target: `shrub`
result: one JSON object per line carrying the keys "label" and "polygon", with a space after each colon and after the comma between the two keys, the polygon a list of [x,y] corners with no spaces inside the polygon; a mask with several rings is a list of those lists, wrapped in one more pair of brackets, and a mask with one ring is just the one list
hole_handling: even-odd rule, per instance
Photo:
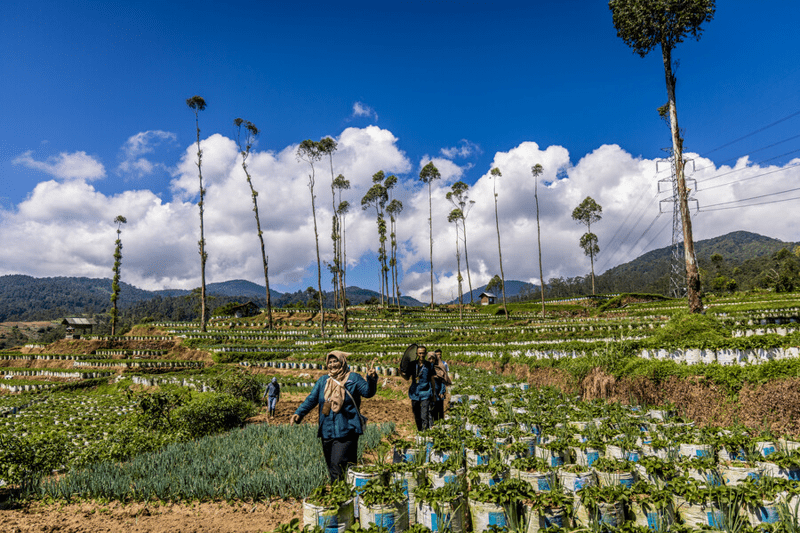
{"label": "shrub", "polygon": [[190,438],[199,438],[204,436],[219,433],[237,427],[242,427],[246,419],[257,414],[257,409],[251,402],[237,398],[230,394],[208,393],[201,393],[186,404],[174,410],[174,419],[180,429]]}

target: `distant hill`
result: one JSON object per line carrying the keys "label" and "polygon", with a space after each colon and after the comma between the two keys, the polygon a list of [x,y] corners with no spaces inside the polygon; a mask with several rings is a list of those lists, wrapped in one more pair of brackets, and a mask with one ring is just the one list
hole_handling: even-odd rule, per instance
{"label": "distant hill", "polygon": [[[25,275],[0,275],[0,321],[24,321],[51,320],[71,315],[107,313],[110,307],[111,280],[81,277],[36,278]],[[758,286],[772,286],[778,272],[785,268],[786,259],[780,259],[776,254],[783,249],[794,250],[800,243],[790,243],[744,231],[737,231],[718,237],[696,242],[697,257],[706,288],[716,279],[725,278],[735,281],[738,289],[743,290]],[[614,267],[597,276],[597,293],[638,292],[669,294],[669,280],[671,248],[667,247],[646,253],[632,261]],[[199,315],[196,298],[188,297],[192,291],[182,290],[145,291],[122,281],[119,305],[124,314],[134,320],[147,316],[155,319],[168,318],[178,320],[190,319]],[[265,307],[265,287],[245,280],[232,280],[207,285],[210,310],[231,301],[252,301]],[[588,274],[580,277],[548,279],[545,289],[547,297],[566,297],[591,294],[591,280]],[[538,298],[538,286],[515,280],[506,280],[506,296],[511,301]],[[284,294],[273,290],[270,295],[275,308],[309,301],[305,291]],[[352,306],[380,296],[376,291],[348,286],[346,295]],[[407,306],[425,306],[422,302],[404,295],[400,302]],[[325,306],[333,307],[332,293],[325,292]],[[485,285],[472,291],[474,301],[486,289]],[[719,253],[722,261],[712,262],[711,257]],[[469,292],[463,297],[469,303]],[[791,261],[798,261],[791,253]],[[795,286],[800,288],[800,278]]]}
{"label": "distant hill", "polygon": [[[106,312],[110,307],[111,279],[103,279],[80,277],[66,277],[36,278],[25,275],[0,275],[0,321],[21,320],[49,320],[71,314],[83,313]],[[130,306],[139,302],[149,300],[155,295],[151,292],[140,289],[121,281],[121,290],[119,302],[120,307]]]}
{"label": "distant hill", "polygon": [[[786,242],[745,231],[736,231],[722,236],[695,242],[695,251],[701,274],[705,273],[707,280],[721,274],[737,280],[739,289],[744,290],[757,286],[764,271],[775,266],[771,262],[774,255],[782,249],[793,250],[799,243]],[[668,294],[670,286],[669,280],[672,247],[665,247],[646,253],[630,262],[619,265],[608,270],[596,277],[597,291],[604,293],[631,292],[646,292]],[[711,257],[715,254],[721,254],[724,263],[718,268],[712,264]],[[587,294],[591,292],[591,279],[587,275],[584,280],[584,286],[589,288]]]}
{"label": "distant hill", "polygon": [[[23,275],[0,276],[0,322],[19,321],[52,320],[72,315],[103,314],[110,310],[111,279],[103,278],[67,277],[39,278]],[[189,298],[192,291],[177,289],[149,291],[121,282],[119,307],[126,316],[132,314],[136,317],[148,316],[155,319],[190,320],[198,314],[196,298]],[[210,311],[232,301],[252,301],[262,307],[266,306],[265,287],[245,280],[233,280],[207,285]],[[307,303],[308,295],[303,291],[286,294],[270,290],[273,307],[281,307],[297,303]],[[347,287],[347,296],[352,306],[380,297],[378,292],[356,287]],[[400,303],[407,306],[422,306],[423,304],[411,297],[403,296]],[[334,306],[332,294],[325,291],[325,304],[330,307]]]}

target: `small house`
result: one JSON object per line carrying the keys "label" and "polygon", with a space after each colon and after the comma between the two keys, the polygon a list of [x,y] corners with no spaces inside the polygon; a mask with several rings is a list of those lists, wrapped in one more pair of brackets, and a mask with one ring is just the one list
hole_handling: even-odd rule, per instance
{"label": "small house", "polygon": [[232,316],[236,318],[243,318],[250,317],[260,314],[260,307],[251,301],[234,307],[232,307],[230,311]]}
{"label": "small house", "polygon": [[93,319],[87,318],[74,317],[70,318],[64,318],[61,323],[61,325],[67,325],[65,338],[70,339],[79,339],[83,334],[92,334],[92,327],[98,323]]}
{"label": "small house", "polygon": [[494,294],[487,292],[482,292],[479,296],[480,301],[482,306],[483,305],[487,305],[494,304],[496,301],[496,297]]}

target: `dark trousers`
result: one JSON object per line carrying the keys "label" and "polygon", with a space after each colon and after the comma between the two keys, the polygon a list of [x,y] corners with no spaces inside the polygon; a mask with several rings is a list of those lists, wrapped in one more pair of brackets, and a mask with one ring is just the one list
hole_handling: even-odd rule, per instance
{"label": "dark trousers", "polygon": [[435,400],[432,413],[432,418],[434,422],[444,419],[444,400]]}
{"label": "dark trousers", "polygon": [[338,480],[344,480],[347,467],[357,463],[358,442],[359,434],[352,433],[346,437],[338,439],[322,439],[322,443],[323,451],[331,482],[332,483]]}
{"label": "dark trousers", "polygon": [[423,431],[432,427],[433,423],[432,404],[434,399],[430,398],[423,400],[412,400],[412,409],[418,431]]}

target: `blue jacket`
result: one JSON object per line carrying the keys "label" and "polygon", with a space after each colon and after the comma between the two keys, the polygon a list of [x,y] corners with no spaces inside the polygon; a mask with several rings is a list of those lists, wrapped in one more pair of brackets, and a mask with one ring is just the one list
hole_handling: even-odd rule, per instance
{"label": "blue jacket", "polygon": [[427,362],[416,362],[415,371],[412,375],[412,382],[408,391],[409,398],[413,401],[419,401],[429,399],[433,397],[433,392],[431,380],[434,375],[434,371],[432,365]]}
{"label": "blue jacket", "polygon": [[[319,422],[318,437],[325,439],[336,439],[343,438],[352,433],[363,434],[364,429],[358,416],[356,408],[349,395],[345,394],[344,402],[339,413],[330,412],[327,416],[323,414],[324,394],[325,387],[329,376],[325,375],[318,379],[311,392],[294,413],[304,418],[315,406],[319,405]],[[344,385],[360,408],[361,398],[371,398],[376,394],[378,377],[365,379],[355,372],[351,372],[348,380]]]}
{"label": "blue jacket", "polygon": [[269,398],[275,398],[280,399],[280,386],[278,382],[271,382],[267,385],[266,394]]}

